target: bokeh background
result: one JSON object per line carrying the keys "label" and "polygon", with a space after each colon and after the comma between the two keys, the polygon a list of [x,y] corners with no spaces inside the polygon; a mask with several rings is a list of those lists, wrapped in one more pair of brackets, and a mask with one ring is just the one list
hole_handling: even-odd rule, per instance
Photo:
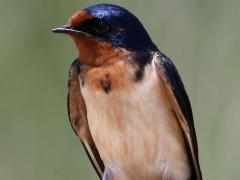
{"label": "bokeh background", "polygon": [[[92,0],[20,0],[0,0],[0,140],[0,180],[54,180],[79,179],[96,180],[97,177],[68,121],[66,104],[67,80],[69,66],[77,54],[74,45],[67,37],[54,34],[50,31],[53,27],[64,24],[72,13],[83,8],[101,2]],[[239,56],[240,50],[240,0],[234,0],[155,0],[119,0],[117,1],[104,1],[124,6],[138,16],[160,49],[173,59],[181,74],[192,103],[199,144],[200,160],[204,179],[211,180],[238,180],[240,176],[240,99],[239,95],[240,89],[240,60]]]}

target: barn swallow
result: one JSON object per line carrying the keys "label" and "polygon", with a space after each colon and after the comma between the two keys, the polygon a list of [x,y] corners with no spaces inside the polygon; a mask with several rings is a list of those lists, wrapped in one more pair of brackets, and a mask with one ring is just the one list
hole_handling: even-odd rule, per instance
{"label": "barn swallow", "polygon": [[188,180],[203,180],[199,163],[197,141],[190,102],[181,79],[173,62],[158,49],[137,17],[124,8],[110,4],[97,4],[89,7],[72,15],[65,26],[51,30],[54,32],[67,34],[73,39],[78,51],[78,57],[73,63],[70,68],[68,86],[68,110],[71,126],[81,141],[91,162],[100,178],[104,180]]}

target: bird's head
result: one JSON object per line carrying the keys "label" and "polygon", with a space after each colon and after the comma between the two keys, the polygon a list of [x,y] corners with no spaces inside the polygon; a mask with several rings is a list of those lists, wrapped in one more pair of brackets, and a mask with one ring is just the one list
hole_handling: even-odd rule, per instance
{"label": "bird's head", "polygon": [[71,16],[67,24],[62,27],[53,29],[53,32],[58,33],[62,33],[70,35],[73,39],[78,49],[80,58],[83,63],[99,65],[106,59],[120,53],[124,54],[128,54],[128,52],[149,51],[153,51],[157,50],[157,48],[152,41],[147,32],[144,28],[140,21],[131,13],[127,10],[121,7],[115,5],[109,4],[98,4],[77,12]]}

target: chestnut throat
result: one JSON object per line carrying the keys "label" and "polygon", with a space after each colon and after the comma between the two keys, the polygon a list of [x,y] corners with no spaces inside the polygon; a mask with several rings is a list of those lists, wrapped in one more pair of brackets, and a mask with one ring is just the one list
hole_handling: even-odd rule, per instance
{"label": "chestnut throat", "polygon": [[74,41],[78,51],[79,57],[81,64],[85,64],[91,66],[98,66],[112,64],[116,62],[117,61],[127,59],[127,57],[131,54],[128,51],[121,48],[115,48],[108,42],[97,39],[93,39],[88,37],[80,36],[71,36]]}

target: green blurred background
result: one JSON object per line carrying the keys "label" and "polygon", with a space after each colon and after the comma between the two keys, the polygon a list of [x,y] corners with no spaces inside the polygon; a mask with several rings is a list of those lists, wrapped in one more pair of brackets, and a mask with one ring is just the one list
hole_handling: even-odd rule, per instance
{"label": "green blurred background", "polygon": [[[50,31],[53,27],[64,24],[72,13],[90,5],[100,3],[100,1],[83,0],[0,0],[0,20],[1,24],[0,33],[0,180],[54,180],[79,179],[96,180],[97,177],[68,121],[66,104],[67,80],[69,66],[77,54],[74,45],[67,37],[54,34]],[[240,74],[240,61],[239,57],[240,47],[240,0],[162,0],[156,1],[150,0],[118,1],[104,1],[124,6],[139,17],[159,48],[173,59],[179,70],[184,82],[192,103],[199,144],[200,160],[204,179],[211,180],[224,180],[229,179],[238,180],[240,175],[240,100],[239,96],[240,88],[239,78]]]}

